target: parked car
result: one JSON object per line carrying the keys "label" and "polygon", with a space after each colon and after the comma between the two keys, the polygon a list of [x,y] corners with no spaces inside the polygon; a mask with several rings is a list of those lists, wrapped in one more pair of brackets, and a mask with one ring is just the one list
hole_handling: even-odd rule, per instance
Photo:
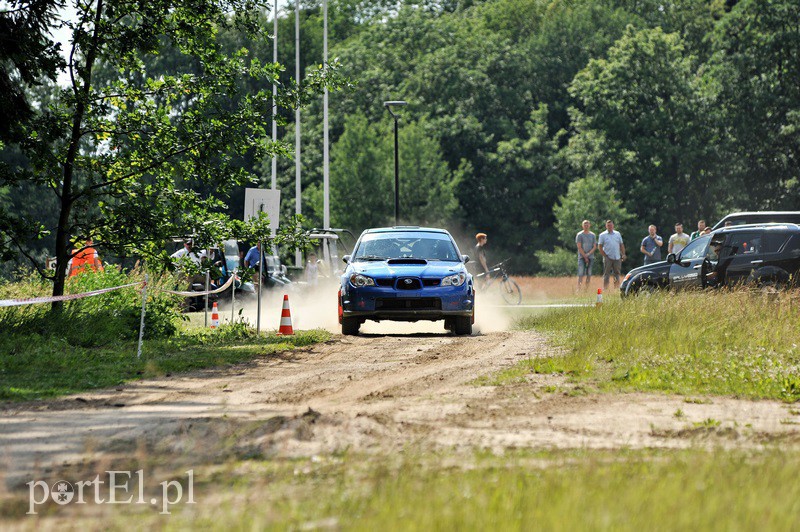
{"label": "parked car", "polygon": [[746,285],[767,288],[780,288],[794,285],[800,268],[800,227],[796,224],[777,224],[773,223],[733,226],[720,229],[691,242],[678,254],[668,254],[667,260],[633,269],[625,277],[621,286],[621,296],[625,296],[662,289],[674,289],[699,288]]}
{"label": "parked car", "polygon": [[446,328],[458,335],[471,335],[474,319],[474,304],[475,296],[472,276],[465,267],[470,257],[461,255],[453,238],[446,230],[411,226],[368,229],[363,232],[354,247],[353,254],[343,257],[346,267],[340,280],[339,305],[339,319],[343,335],[355,335],[366,320],[416,321],[425,320],[433,321],[444,320]]}
{"label": "parked car", "polygon": [[800,212],[794,211],[759,211],[755,212],[738,212],[729,214],[714,225],[712,229],[714,230],[727,226],[732,226],[751,224],[776,223],[787,223],[800,224]]}
{"label": "parked car", "polygon": [[334,278],[340,276],[343,272],[341,257],[348,253],[348,248],[352,247],[353,243],[356,239],[352,233],[346,229],[323,229],[315,228],[307,231],[306,236],[315,246],[314,251],[319,259],[323,261],[325,265],[325,270]]}

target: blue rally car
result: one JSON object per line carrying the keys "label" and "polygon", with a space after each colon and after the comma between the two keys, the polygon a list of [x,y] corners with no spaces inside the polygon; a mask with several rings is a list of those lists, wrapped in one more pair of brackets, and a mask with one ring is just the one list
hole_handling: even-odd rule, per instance
{"label": "blue rally car", "polygon": [[460,255],[457,244],[446,230],[405,226],[398,227],[369,229],[362,233],[351,255],[342,257],[347,265],[342,277],[339,298],[339,318],[343,335],[356,335],[362,323],[369,319],[374,321],[389,320],[395,321],[444,320],[446,328],[458,335],[471,335],[474,319],[474,289],[472,277],[464,266],[470,257]]}

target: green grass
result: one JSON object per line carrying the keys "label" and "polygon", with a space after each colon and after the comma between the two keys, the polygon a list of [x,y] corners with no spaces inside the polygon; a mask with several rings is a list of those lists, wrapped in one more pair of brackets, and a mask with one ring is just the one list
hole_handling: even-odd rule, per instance
{"label": "green grass", "polygon": [[[192,529],[215,529],[223,525],[232,530],[272,530],[328,528],[350,530],[795,530],[800,509],[800,483],[796,482],[800,453],[775,450],[756,452],[694,449],[674,451],[511,451],[499,456],[483,453],[439,453],[418,455],[408,451],[392,455],[339,455],[296,460],[255,460],[227,462],[218,466],[194,467],[196,506],[176,505],[171,516],[159,516],[150,508],[132,505],[75,508],[42,508],[48,519],[67,519],[71,527],[102,525],[122,529],[134,521],[142,528]],[[7,501],[5,514],[25,524],[26,494],[20,492],[18,501]],[[180,479],[187,465],[172,473]],[[32,526],[47,525],[49,521],[29,522]],[[169,477],[158,475],[151,483]]]}
{"label": "green grass", "polygon": [[714,394],[750,398],[769,398],[792,402],[800,400],[800,306],[797,293],[786,293],[777,298],[742,291],[727,293],[697,293],[663,294],[648,298],[610,301],[601,307],[557,309],[550,312],[519,319],[518,327],[548,332],[556,345],[563,348],[564,353],[557,356],[524,360],[515,367],[490,377],[483,383],[498,385],[522,381],[529,373],[566,374],[576,381],[589,381],[603,389],[629,391],[659,391],[682,394]]}
{"label": "green grass", "polygon": [[[243,323],[227,324],[215,331],[202,327],[202,315],[193,319],[178,312],[183,299],[149,289],[142,357],[137,359],[137,347],[141,310],[141,293],[135,288],[127,288],[98,296],[65,303],[63,311],[53,312],[47,304],[0,308],[0,396],[0,400],[20,401],[51,397],[93,389],[121,385],[127,381],[204,368],[233,364],[326,340],[331,336],[323,331],[300,331],[294,336],[258,335]],[[145,278],[142,272],[125,273],[112,267],[101,273],[85,274],[69,280],[65,293],[76,293],[139,282]],[[53,287],[33,274],[14,283],[0,281],[0,299],[46,295]],[[149,287],[174,288],[176,281],[169,276],[151,277]]]}
{"label": "green grass", "polygon": [[33,337],[13,350],[0,351],[0,400],[28,400],[50,397],[123,384],[127,381],[198,369],[234,364],[327,340],[331,335],[322,330],[297,331],[295,336],[257,335],[243,326],[223,325],[218,331],[200,330],[182,332],[173,338],[145,340],[141,359],[137,358],[137,341],[122,341],[109,345],[86,347],[73,345],[57,337]]}

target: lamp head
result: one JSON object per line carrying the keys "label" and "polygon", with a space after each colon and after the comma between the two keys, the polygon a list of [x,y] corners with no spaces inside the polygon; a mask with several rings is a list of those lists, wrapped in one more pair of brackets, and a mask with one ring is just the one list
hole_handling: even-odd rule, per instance
{"label": "lamp head", "polygon": [[385,100],[384,105],[393,117],[398,118],[392,110],[393,105],[394,106],[398,106],[399,107],[407,105],[407,101],[386,101]]}

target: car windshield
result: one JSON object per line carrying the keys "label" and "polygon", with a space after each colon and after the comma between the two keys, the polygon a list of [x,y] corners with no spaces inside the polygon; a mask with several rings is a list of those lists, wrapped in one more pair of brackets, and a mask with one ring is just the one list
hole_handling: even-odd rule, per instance
{"label": "car windshield", "polygon": [[680,256],[681,261],[697,259],[705,257],[707,247],[711,237],[707,235],[696,239],[689,244],[681,251]]}
{"label": "car windshield", "polygon": [[355,251],[353,260],[360,261],[378,261],[407,258],[420,259],[431,261],[460,261],[457,251],[449,235],[442,233],[418,232],[387,232],[385,233],[370,233],[363,235]]}

